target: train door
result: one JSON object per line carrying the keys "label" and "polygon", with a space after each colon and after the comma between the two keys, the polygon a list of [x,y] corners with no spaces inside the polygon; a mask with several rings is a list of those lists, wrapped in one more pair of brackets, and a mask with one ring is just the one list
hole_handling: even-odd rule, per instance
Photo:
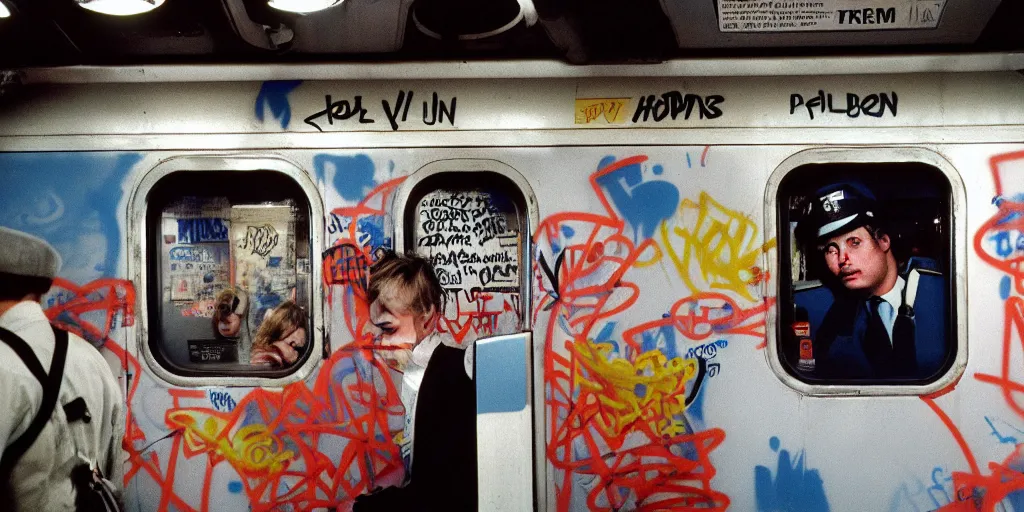
{"label": "train door", "polygon": [[[532,343],[530,311],[530,236],[537,224],[536,200],[527,181],[513,168],[493,160],[443,160],[426,165],[405,181],[396,201],[395,244],[398,251],[413,251],[430,259],[447,296],[446,311],[437,328],[450,334],[451,343],[467,350],[474,364],[473,373],[477,391],[477,455],[480,510],[526,510],[534,508],[535,459],[534,446],[534,429]],[[543,439],[536,439],[537,446],[543,446]]]}

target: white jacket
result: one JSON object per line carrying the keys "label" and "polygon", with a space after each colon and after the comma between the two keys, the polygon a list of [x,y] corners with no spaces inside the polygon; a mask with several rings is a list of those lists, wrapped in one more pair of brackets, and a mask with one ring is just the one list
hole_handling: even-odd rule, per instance
{"label": "white jacket", "polygon": [[[18,510],[35,512],[73,510],[75,497],[70,479],[71,468],[84,461],[96,464],[110,481],[119,488],[123,485],[123,472],[119,442],[124,432],[123,396],[110,367],[96,348],[73,333],[70,337],[63,379],[58,400],[52,415],[37,439],[14,468],[11,483]],[[41,407],[43,395],[42,386],[7,343],[0,343],[0,412],[0,446],[7,447],[25,431]],[[32,348],[44,370],[49,371],[55,343],[50,323],[37,302],[20,302],[0,316],[0,326],[17,334]],[[84,399],[92,418],[90,424],[78,420],[69,426],[62,406],[79,397]]]}

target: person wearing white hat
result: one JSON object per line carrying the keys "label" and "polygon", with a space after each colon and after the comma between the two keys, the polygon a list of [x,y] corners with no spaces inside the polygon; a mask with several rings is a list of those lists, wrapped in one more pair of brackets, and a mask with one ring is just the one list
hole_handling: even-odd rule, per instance
{"label": "person wearing white hat", "polygon": [[119,442],[124,432],[123,398],[110,367],[94,346],[80,337],[53,328],[40,303],[60,270],[61,258],[55,249],[43,239],[0,226],[0,398],[0,447],[4,448],[0,468],[0,498],[3,510],[42,511],[85,510],[98,494],[81,491],[88,482],[100,482],[115,497],[118,491],[109,487],[121,485],[123,472]]}

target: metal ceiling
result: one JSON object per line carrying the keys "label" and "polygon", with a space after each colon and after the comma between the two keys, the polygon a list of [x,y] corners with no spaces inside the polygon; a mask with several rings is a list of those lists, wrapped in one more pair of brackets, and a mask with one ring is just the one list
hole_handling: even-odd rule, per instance
{"label": "metal ceiling", "polygon": [[[264,0],[169,0],[149,13],[126,17],[107,16],[82,9],[72,0],[1,0],[11,8],[13,15],[0,21],[0,68],[87,65],[118,66],[193,63],[419,62],[440,60],[553,59],[572,64],[629,64],[691,58],[870,55],[1024,51],[1024,0],[823,0],[819,2],[780,0],[451,0],[346,0],[336,7],[302,16],[269,8]],[[835,7],[832,23],[872,22],[871,26],[842,25],[811,30],[760,28],[753,24],[728,21],[756,19],[734,15],[739,9],[774,4],[778,13],[795,4]],[[915,14],[918,25],[889,17],[888,4]],[[841,11],[842,5],[879,6]]]}

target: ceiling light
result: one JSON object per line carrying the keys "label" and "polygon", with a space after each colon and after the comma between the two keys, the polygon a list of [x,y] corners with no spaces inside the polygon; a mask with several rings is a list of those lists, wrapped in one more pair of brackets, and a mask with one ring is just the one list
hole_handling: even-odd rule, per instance
{"label": "ceiling light", "polygon": [[0,2],[0,19],[7,18],[11,17],[11,12],[7,6],[1,1]]}
{"label": "ceiling light", "polygon": [[165,0],[74,0],[81,7],[96,12],[110,15],[125,16],[139,14],[151,11],[163,4]]}
{"label": "ceiling light", "polygon": [[268,5],[273,8],[284,11],[299,13],[309,13],[322,10],[341,4],[344,0],[269,0]]}

